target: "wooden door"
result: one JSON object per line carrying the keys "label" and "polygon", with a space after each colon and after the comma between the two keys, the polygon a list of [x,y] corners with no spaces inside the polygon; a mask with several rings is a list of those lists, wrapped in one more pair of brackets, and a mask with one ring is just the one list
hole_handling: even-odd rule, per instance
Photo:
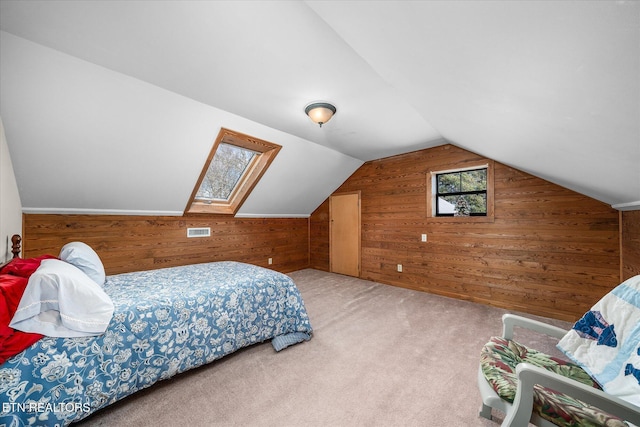
{"label": "wooden door", "polygon": [[348,193],[336,194],[330,197],[330,271],[336,273],[359,277],[360,273],[360,192]]}

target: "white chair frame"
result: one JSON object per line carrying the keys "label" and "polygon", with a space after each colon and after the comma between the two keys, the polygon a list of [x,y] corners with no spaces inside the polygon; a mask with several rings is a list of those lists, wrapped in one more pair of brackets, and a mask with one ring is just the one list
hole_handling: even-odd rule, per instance
{"label": "white chair frame", "polygon": [[[491,412],[492,408],[505,412],[505,417],[501,427],[521,427],[526,426],[530,423],[542,427],[551,427],[556,426],[533,412],[533,386],[537,384],[571,396],[636,425],[640,425],[640,408],[628,402],[597,389],[539,367],[526,363],[521,363],[515,368],[518,381],[516,396],[512,404],[500,398],[487,381],[480,368],[478,372],[478,385],[483,400],[480,416],[492,420]],[[560,339],[568,332],[561,328],[531,319],[511,314],[506,314],[502,316],[503,327],[502,338],[513,340],[513,329],[517,326],[541,333]]]}

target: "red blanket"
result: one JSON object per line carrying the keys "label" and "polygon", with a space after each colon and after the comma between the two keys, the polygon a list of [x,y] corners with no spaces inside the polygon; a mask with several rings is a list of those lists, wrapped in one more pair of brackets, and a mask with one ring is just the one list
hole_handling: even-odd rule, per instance
{"label": "red blanket", "polygon": [[26,348],[44,336],[38,334],[21,332],[8,326],[15,313],[28,282],[28,277],[39,267],[41,260],[49,258],[56,258],[48,255],[45,255],[40,257],[27,259],[14,259],[8,264],[0,270],[0,364],[12,356],[19,353]]}

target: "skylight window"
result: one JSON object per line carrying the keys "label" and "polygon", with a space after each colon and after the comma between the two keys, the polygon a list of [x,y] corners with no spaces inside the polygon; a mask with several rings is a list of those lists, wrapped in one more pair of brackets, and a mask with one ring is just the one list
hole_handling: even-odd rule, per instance
{"label": "skylight window", "polygon": [[240,147],[225,143],[220,143],[211,163],[208,168],[204,178],[196,195],[196,200],[201,202],[224,201],[228,201],[232,194],[238,183],[249,169],[249,167],[258,154],[257,152]]}
{"label": "skylight window", "polygon": [[246,135],[222,128],[216,140],[187,206],[186,213],[214,213],[235,214],[275,157],[281,146]]}

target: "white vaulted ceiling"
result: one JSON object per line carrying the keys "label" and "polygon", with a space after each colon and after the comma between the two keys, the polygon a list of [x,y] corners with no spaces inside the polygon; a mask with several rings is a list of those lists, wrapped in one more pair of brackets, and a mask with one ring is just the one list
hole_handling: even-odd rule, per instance
{"label": "white vaulted ceiling", "polygon": [[[0,1],[0,109],[24,208],[33,211],[117,211],[180,213],[184,208],[220,126],[226,127],[283,145],[283,150],[239,212],[248,215],[308,215],[364,161],[438,145],[449,142],[614,205],[640,204],[640,3],[636,1],[198,1]],[[303,112],[305,104],[318,100],[331,101],[339,111],[322,129],[312,124]]]}

